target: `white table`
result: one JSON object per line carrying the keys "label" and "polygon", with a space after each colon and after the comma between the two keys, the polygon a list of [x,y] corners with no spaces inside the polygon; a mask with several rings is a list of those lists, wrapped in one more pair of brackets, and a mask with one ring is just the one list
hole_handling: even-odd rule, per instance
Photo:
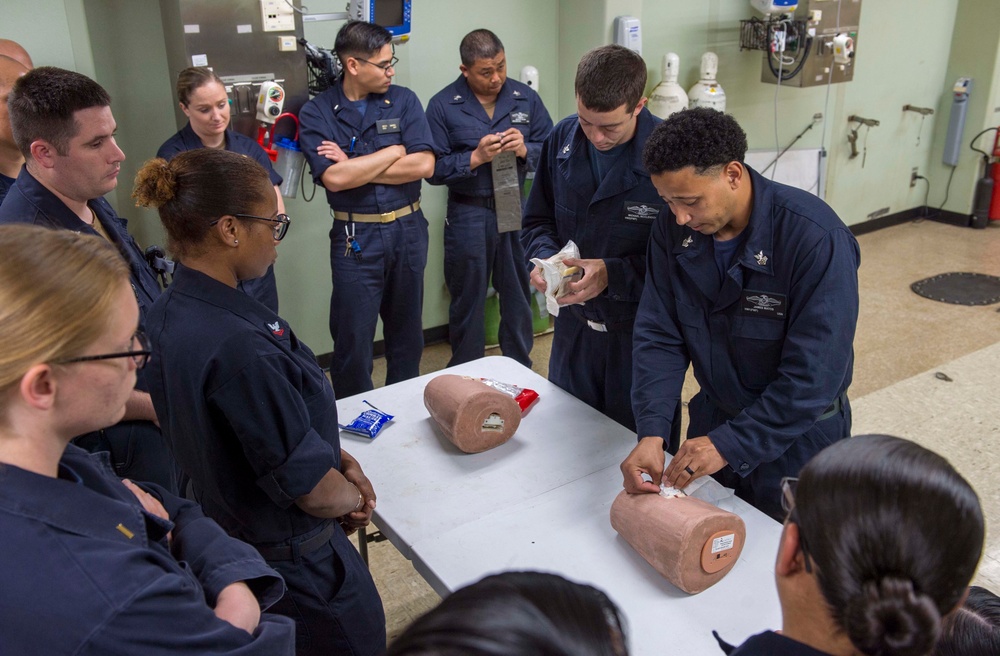
{"label": "white table", "polygon": [[490,357],[448,369],[447,373],[487,377],[536,390],[541,397],[523,418],[519,430],[508,443],[481,454],[464,454],[437,433],[423,404],[423,388],[439,372],[338,401],[341,422],[349,421],[366,408],[362,398],[396,417],[373,442],[342,432],[343,446],[358,458],[375,487],[379,499],[374,521],[440,595],[493,573],[513,569],[549,571],[602,588],[620,606],[627,620],[632,654],[721,654],[710,632],[713,628],[734,645],[762,630],[780,627],[780,614],[772,571],[781,526],[739,499],[735,508],[747,525],[747,541],[737,565],[720,583],[697,595],[684,594],[656,573],[610,526],[609,509],[622,484],[618,465],[635,445],[635,434],[574,398],[515,361],[502,357]]}

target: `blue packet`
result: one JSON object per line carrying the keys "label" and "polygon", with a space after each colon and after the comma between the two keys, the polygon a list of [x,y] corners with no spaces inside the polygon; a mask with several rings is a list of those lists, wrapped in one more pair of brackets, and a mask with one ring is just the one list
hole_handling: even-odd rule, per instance
{"label": "blue packet", "polygon": [[384,427],[386,423],[394,419],[394,416],[383,412],[365,400],[362,402],[373,408],[363,412],[348,425],[338,425],[342,430],[352,433],[364,436],[370,439],[374,439]]}

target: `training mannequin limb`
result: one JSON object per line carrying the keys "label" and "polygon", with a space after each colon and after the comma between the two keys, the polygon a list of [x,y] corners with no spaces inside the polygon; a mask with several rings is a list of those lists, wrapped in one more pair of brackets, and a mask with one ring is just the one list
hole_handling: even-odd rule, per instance
{"label": "training mannequin limb", "polygon": [[465,453],[478,453],[498,446],[509,440],[518,428],[521,417],[521,410],[517,402],[510,396],[488,386],[477,379],[448,374],[443,374],[432,379],[426,386],[424,392],[424,404],[432,418],[446,438]]}
{"label": "training mannequin limb", "polygon": [[736,563],[745,540],[745,524],[739,516],[722,510],[700,499],[689,497],[666,498],[657,494],[629,494],[622,490],[611,506],[611,525],[654,569],[683,591],[693,594],[704,590],[721,580]]}

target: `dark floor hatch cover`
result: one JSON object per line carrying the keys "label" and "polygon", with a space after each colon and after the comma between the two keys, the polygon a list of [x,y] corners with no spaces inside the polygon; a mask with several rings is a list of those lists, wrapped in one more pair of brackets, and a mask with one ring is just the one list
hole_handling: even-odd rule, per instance
{"label": "dark floor hatch cover", "polygon": [[948,303],[966,305],[989,305],[1000,301],[1000,277],[976,273],[958,272],[940,274],[911,284],[911,289],[919,295],[929,299]]}

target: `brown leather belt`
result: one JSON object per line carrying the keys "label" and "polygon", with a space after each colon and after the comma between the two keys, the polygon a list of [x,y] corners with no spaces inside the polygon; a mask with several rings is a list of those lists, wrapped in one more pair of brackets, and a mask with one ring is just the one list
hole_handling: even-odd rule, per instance
{"label": "brown leather belt", "polygon": [[367,223],[389,223],[415,212],[420,209],[420,200],[418,199],[413,203],[385,213],[377,214],[368,214],[340,211],[334,210],[333,214],[335,219],[339,220],[348,221],[352,220],[356,222]]}

